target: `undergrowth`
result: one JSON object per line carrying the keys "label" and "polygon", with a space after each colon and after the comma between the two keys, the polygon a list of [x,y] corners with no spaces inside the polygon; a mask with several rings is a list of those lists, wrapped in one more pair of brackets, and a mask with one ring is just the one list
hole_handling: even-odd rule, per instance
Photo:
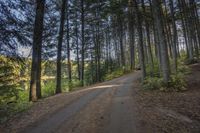
{"label": "undergrowth", "polygon": [[[23,90],[21,87],[18,92],[16,97],[9,100],[2,100],[0,96],[0,123],[2,123],[6,121],[11,117],[20,112],[22,112],[30,108],[32,104],[32,102],[29,102],[29,91],[27,90]],[[43,98],[51,96],[55,94],[56,82],[55,80],[50,80],[46,81],[43,81],[41,85],[42,87],[42,94]],[[67,79],[62,79],[62,89],[64,92],[68,92],[74,90],[72,89],[78,87],[82,84],[79,83],[81,82],[77,80],[72,80],[72,82],[70,83],[65,80]]]}
{"label": "undergrowth", "polygon": [[18,94],[18,99],[11,101],[9,101],[1,102],[0,107],[0,123],[2,123],[6,121],[11,117],[17,113],[27,110],[32,104],[33,103],[29,102],[28,97],[28,92],[20,91]]}
{"label": "undergrowth", "polygon": [[[166,84],[163,80],[158,73],[159,73],[157,67],[154,68],[156,75],[155,74],[153,78],[149,73],[149,76],[144,80],[143,84],[143,88],[146,90],[152,90],[169,91],[185,91],[187,86],[185,78],[185,74],[186,75],[190,73],[190,70],[188,66],[184,65],[185,64],[181,61],[178,61],[178,66],[177,71],[176,73],[172,73],[170,77],[170,81]],[[148,69],[146,71],[150,73]]]}
{"label": "undergrowth", "polygon": [[117,78],[125,74],[130,72],[130,70],[118,69],[114,70],[114,71],[110,73],[105,75],[104,80],[105,81],[111,80],[115,78]]}

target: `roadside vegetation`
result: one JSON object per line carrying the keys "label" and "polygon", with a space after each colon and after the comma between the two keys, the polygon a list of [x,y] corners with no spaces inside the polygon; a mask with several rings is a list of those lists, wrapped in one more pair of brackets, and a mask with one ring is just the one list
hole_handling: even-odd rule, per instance
{"label": "roadside vegetation", "polygon": [[190,75],[190,69],[188,65],[187,63],[186,65],[186,60],[180,59],[179,61],[178,59],[178,64],[177,71],[176,73],[172,73],[172,75],[170,77],[170,81],[167,83],[164,82],[162,77],[159,77],[161,76],[157,74],[159,73],[158,71],[160,70],[156,69],[154,70],[157,75],[153,77],[151,75],[147,76],[142,85],[145,90],[157,90],[169,92],[170,91],[186,91],[188,86],[185,78],[189,73]]}

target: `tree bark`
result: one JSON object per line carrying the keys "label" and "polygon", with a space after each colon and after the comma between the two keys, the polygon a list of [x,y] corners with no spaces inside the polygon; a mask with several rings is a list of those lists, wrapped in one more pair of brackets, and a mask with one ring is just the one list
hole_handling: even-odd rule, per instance
{"label": "tree bark", "polygon": [[43,26],[44,14],[45,0],[37,0],[36,2],[37,6],[36,10],[36,14],[34,27],[33,44],[32,60],[31,71],[30,91],[29,100],[31,101],[35,101],[39,98],[41,98],[41,89],[40,85],[41,75],[41,52],[42,42]]}
{"label": "tree bark", "polygon": [[70,45],[69,40],[70,42],[69,29],[69,7],[68,0],[66,1],[67,7],[67,12],[66,10],[67,17],[66,15],[67,27],[67,54],[68,68],[68,77],[70,83],[72,80],[71,64],[70,51]]}
{"label": "tree bark", "polygon": [[123,68],[125,67],[125,63],[124,52],[123,39],[123,34],[124,30],[123,32],[123,27],[122,18],[120,14],[118,17],[119,31],[118,32],[119,36],[120,50],[121,54],[120,52],[121,58],[121,64]]}
{"label": "tree bark", "polygon": [[61,66],[62,50],[62,44],[63,40],[64,28],[65,18],[66,4],[66,0],[62,0],[61,14],[60,23],[59,35],[58,39],[58,43],[57,58],[57,71],[56,86],[56,93],[60,93],[62,92],[61,83]]}
{"label": "tree bark", "polygon": [[173,0],[169,0],[170,4],[170,12],[172,20],[173,34],[173,45],[172,43],[173,47],[173,53],[172,51],[173,56],[173,67],[174,65],[173,69],[175,72],[176,74],[177,70],[177,49],[178,41],[177,30],[175,18],[174,13],[174,7]]}
{"label": "tree bark", "polygon": [[136,13],[137,21],[137,28],[139,36],[139,45],[138,43],[139,47],[138,45],[139,49],[139,55],[140,65],[142,73],[142,80],[143,82],[146,76],[145,60],[144,57],[143,42],[143,37],[141,20],[140,16],[141,16],[140,12],[138,8],[138,4],[137,4],[136,0],[134,0],[135,9]]}
{"label": "tree bark", "polygon": [[162,17],[163,19],[162,13],[161,6],[159,2],[159,0],[153,0],[152,3],[153,7],[154,15],[155,24],[157,29],[159,41],[159,44],[161,53],[160,57],[161,55],[161,63],[163,78],[165,83],[168,84],[169,80],[170,80],[170,76],[168,75],[170,75],[169,62],[167,46],[165,38],[163,22],[163,21]]}
{"label": "tree bark", "polygon": [[81,83],[83,87],[84,85],[84,68],[85,64],[84,60],[85,56],[85,13],[84,4],[84,0],[81,0],[81,34],[82,42],[81,57]]}
{"label": "tree bark", "polygon": [[77,65],[78,79],[79,80],[81,80],[81,76],[80,65],[79,52],[79,42],[78,29],[78,25],[76,20],[75,29],[76,43],[76,51]]}
{"label": "tree bark", "polygon": [[134,9],[132,0],[129,0],[129,9],[128,7],[129,11],[128,17],[129,21],[129,37],[130,53],[130,69],[133,70],[135,69],[135,28],[134,30],[135,26],[134,28],[135,23],[134,20],[135,22],[134,16],[135,18],[134,11],[133,13]]}
{"label": "tree bark", "polygon": [[[148,19],[147,21],[145,17],[144,20],[145,24],[147,39],[147,50],[148,54],[147,55],[149,59],[148,60],[150,63],[150,75],[153,76],[154,67],[153,58],[151,47],[150,34],[150,29]],[[144,14],[146,14],[146,8],[144,2],[144,0],[142,0],[142,6]]]}

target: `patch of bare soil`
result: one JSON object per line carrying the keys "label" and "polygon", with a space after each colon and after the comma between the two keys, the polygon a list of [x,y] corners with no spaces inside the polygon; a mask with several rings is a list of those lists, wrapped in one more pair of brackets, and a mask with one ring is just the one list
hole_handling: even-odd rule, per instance
{"label": "patch of bare soil", "polygon": [[112,97],[116,89],[117,88],[110,88],[107,90],[101,95],[97,97],[92,101],[90,102],[88,106],[87,106],[75,115],[76,116],[69,120],[71,121],[65,122],[59,126],[56,132],[59,133],[103,133],[103,126],[104,128],[107,123],[108,125],[108,114],[106,109],[108,109],[111,105],[111,103]]}
{"label": "patch of bare soil", "polygon": [[188,85],[188,90],[184,92],[171,92],[149,91],[140,90],[142,89],[139,87],[134,88],[135,92],[133,94],[134,101],[137,105],[139,116],[139,123],[141,127],[143,127],[145,133],[196,133],[200,133],[200,64],[195,64],[190,66],[192,71],[191,72],[186,78]]}

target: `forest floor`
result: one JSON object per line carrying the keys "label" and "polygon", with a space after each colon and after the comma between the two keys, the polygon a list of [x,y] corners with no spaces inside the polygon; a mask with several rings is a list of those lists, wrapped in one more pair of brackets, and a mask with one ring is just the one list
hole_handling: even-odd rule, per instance
{"label": "forest floor", "polygon": [[183,92],[175,92],[147,91],[142,90],[138,80],[140,77],[140,72],[136,72],[128,74],[110,81],[98,84],[69,93],[64,93],[47,98],[34,103],[30,109],[17,115],[4,124],[0,126],[0,132],[5,133],[7,132],[12,133],[16,132],[29,133],[47,133],[52,132],[59,133],[199,133],[200,131],[200,64],[195,64],[190,66],[191,68],[191,74],[187,75],[186,78],[188,85],[188,90]]}

